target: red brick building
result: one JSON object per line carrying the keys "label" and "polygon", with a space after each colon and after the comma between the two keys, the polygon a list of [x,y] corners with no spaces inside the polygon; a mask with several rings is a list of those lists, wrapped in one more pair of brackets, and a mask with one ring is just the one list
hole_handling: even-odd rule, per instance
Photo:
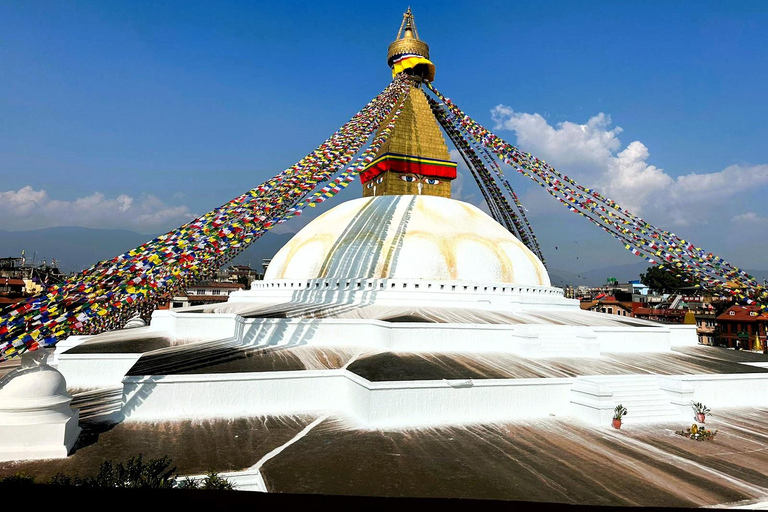
{"label": "red brick building", "polygon": [[720,344],[733,348],[737,346],[746,350],[751,350],[755,349],[756,334],[759,338],[762,351],[768,353],[766,349],[766,336],[768,328],[768,313],[763,313],[758,306],[732,306],[716,318]]}

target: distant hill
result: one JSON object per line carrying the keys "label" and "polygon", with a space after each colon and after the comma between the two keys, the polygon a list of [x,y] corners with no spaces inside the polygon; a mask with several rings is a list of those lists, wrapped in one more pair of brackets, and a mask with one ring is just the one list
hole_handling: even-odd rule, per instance
{"label": "distant hill", "polygon": [[[20,257],[22,249],[26,251],[27,262],[31,263],[36,252],[36,262],[42,262],[44,258],[49,264],[54,257],[59,262],[60,270],[65,273],[81,271],[100,261],[111,258],[155,238],[159,234],[140,234],[129,230],[109,229],[96,229],[77,227],[55,227],[37,230],[23,231],[10,231],[0,230],[0,257]],[[235,263],[250,263],[252,267],[261,270],[262,259],[272,257],[293,235],[268,233],[235,259]]]}

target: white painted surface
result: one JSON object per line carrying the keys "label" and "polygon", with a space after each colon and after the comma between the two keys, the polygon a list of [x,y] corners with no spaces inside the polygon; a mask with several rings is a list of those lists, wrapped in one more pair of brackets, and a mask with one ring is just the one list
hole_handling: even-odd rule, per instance
{"label": "white painted surface", "polygon": [[489,216],[473,205],[452,199],[430,196],[382,196],[352,200],[340,204],[311,222],[294,236],[271,260],[264,279],[307,279],[333,277],[388,278],[487,281],[548,286],[550,282],[545,267],[525,245]]}
{"label": "white painted surface", "polygon": [[107,387],[120,385],[125,375],[143,354],[137,353],[102,354],[65,354],[58,355],[58,369],[62,374],[71,388],[84,388]]}
{"label": "white painted surface", "polygon": [[739,375],[679,376],[631,375],[528,379],[482,379],[370,382],[346,370],[303,371],[140,377],[125,378],[124,412],[127,420],[134,421],[228,417],[334,411],[338,415],[356,417],[364,424],[375,427],[394,427],[468,423],[542,417],[553,415],[574,417],[592,423],[609,425],[614,406],[621,402],[629,408],[628,422],[663,421],[686,417],[692,399],[717,407],[768,405],[768,398],[759,390],[768,388],[768,374]]}
{"label": "white painted surface", "polygon": [[362,423],[374,426],[409,426],[539,417],[566,414],[572,379],[488,379],[468,381],[420,381],[370,382],[346,370],[324,370],[236,374],[130,377],[125,378],[124,413],[128,421],[145,421],[165,419],[195,419],[211,417],[233,417],[330,411],[359,418]]}
{"label": "white painted surface", "polygon": [[79,436],[78,413],[70,408],[72,397],[67,393],[65,379],[59,372],[44,362],[48,355],[45,349],[23,354],[20,367],[10,373],[0,380],[0,461],[60,458],[65,458]]}
{"label": "white painted surface", "polygon": [[752,406],[768,406],[768,374],[764,373],[754,374],[704,375],[692,375],[680,376],[681,380],[693,388],[693,400],[703,403],[713,409],[713,413],[717,413],[717,408]]}
{"label": "white painted surface", "polygon": [[672,347],[685,346],[698,346],[698,337],[696,331],[696,325],[686,325],[682,324],[678,325],[668,325],[671,335],[670,339]]}
{"label": "white painted surface", "polygon": [[[234,346],[256,348],[301,346],[336,347],[352,346],[374,350],[413,353],[500,353],[515,354],[529,358],[574,357],[599,357],[601,353],[618,352],[661,352],[670,350],[670,331],[664,326],[649,328],[616,328],[537,324],[511,325],[488,324],[422,323],[394,323],[377,320],[268,318],[245,319],[228,314],[220,318],[214,313],[189,313],[172,317],[179,327],[189,323],[195,326],[198,336],[209,341],[176,341],[177,346],[204,343],[208,348]],[[136,353],[110,354],[87,353],[77,354],[64,353],[58,356],[58,368],[65,376],[70,386],[87,388],[118,385],[141,355]],[[172,359],[175,347],[157,349],[152,353]],[[217,329],[222,319],[232,324],[222,332]],[[217,338],[218,333],[235,335],[230,338]]]}

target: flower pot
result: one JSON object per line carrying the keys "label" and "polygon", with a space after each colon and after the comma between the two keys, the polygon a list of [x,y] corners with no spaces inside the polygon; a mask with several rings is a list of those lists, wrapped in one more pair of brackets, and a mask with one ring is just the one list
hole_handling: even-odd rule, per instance
{"label": "flower pot", "polygon": [[612,421],[612,424],[613,428],[618,429],[622,428],[621,427],[622,422],[621,419],[616,419],[615,417]]}
{"label": "flower pot", "polygon": [[696,420],[701,423],[704,423],[705,421],[705,414],[703,413],[697,413],[696,416]]}

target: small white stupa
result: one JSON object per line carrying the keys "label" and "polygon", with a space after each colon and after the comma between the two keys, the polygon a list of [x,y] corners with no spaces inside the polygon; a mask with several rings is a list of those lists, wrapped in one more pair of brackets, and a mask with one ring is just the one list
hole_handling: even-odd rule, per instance
{"label": "small white stupa", "polygon": [[21,366],[0,379],[0,461],[17,460],[65,458],[76,442],[80,432],[78,424],[79,413],[70,407],[72,397],[67,391],[64,376],[45,362],[49,354],[45,348],[22,355]]}

